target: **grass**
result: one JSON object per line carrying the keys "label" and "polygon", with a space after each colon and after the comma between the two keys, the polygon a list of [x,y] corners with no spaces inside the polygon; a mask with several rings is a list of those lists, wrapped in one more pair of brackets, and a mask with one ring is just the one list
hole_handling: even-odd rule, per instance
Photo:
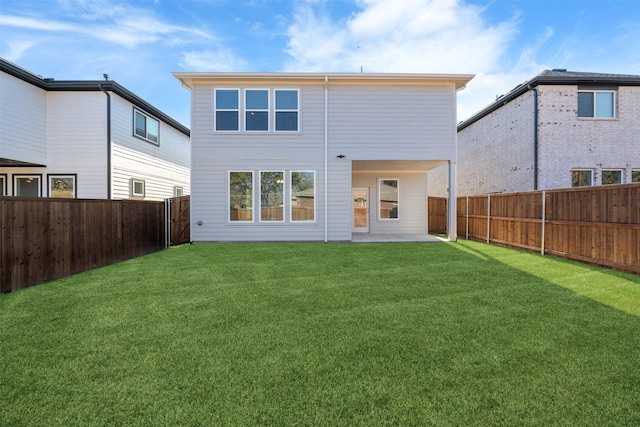
{"label": "grass", "polygon": [[640,277],[474,242],[451,244],[234,244],[182,246],[0,297],[0,426],[134,425],[299,426],[457,425],[640,426]]}

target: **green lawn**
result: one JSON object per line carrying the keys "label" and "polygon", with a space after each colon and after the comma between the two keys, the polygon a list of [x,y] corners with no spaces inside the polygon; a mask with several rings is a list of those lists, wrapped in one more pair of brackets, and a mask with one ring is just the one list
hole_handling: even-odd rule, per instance
{"label": "green lawn", "polygon": [[0,296],[0,426],[142,425],[273,426],[493,426],[640,426],[640,277],[509,249],[464,241],[438,244],[222,244],[182,246],[13,293]]}

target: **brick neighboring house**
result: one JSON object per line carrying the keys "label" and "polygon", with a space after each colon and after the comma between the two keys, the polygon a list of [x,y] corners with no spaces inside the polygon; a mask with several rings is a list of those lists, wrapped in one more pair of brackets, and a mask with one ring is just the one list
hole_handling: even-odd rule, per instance
{"label": "brick neighboring house", "polygon": [[[556,69],[545,71],[506,94],[470,118],[458,125],[458,196],[501,192],[511,192],[621,183],[640,182],[640,76],[566,71]],[[444,197],[447,193],[447,171],[439,168],[428,173],[430,195]]]}

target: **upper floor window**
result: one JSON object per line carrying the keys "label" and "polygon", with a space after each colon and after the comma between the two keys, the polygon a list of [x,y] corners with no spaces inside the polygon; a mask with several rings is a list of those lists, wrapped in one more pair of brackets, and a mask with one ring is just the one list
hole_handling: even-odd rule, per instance
{"label": "upper floor window", "polygon": [[269,131],[269,91],[260,89],[245,90],[245,131]]}
{"label": "upper floor window", "polygon": [[585,118],[615,118],[615,102],[614,91],[578,91],[578,117]]}
{"label": "upper floor window", "polygon": [[239,131],[239,89],[215,89],[215,131]]}
{"label": "upper floor window", "polygon": [[155,144],[159,144],[159,121],[152,117],[139,111],[134,109],[134,135],[135,135]]}
{"label": "upper floor window", "polygon": [[275,90],[275,131],[298,131],[298,90]]}

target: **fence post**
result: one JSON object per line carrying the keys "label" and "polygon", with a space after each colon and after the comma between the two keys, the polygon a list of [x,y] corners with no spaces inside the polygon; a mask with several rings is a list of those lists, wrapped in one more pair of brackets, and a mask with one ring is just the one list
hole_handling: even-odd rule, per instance
{"label": "fence post", "polygon": [[491,207],[490,198],[490,193],[488,196],[487,219],[487,243],[490,243],[490,205]]}
{"label": "fence post", "polygon": [[171,204],[172,200],[169,198],[165,199],[164,208],[165,224],[164,228],[165,232],[165,240],[164,247],[168,249],[171,245]]}
{"label": "fence post", "polygon": [[465,213],[466,219],[465,217],[466,231],[466,240],[469,240],[469,215],[468,211],[469,207],[469,196],[466,196],[466,206]]}
{"label": "fence post", "polygon": [[541,224],[541,255],[545,255],[545,233],[546,211],[546,192],[544,189],[542,192],[542,201]]}

